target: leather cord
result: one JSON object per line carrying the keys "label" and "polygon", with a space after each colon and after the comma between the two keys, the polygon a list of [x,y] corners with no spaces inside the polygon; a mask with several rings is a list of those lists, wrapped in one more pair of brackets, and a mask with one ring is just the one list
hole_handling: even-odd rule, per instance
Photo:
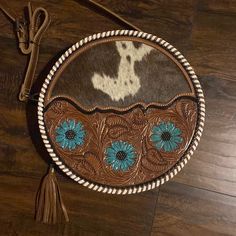
{"label": "leather cord", "polygon": [[[30,97],[30,91],[32,86],[36,68],[38,60],[39,51],[39,47],[42,36],[48,27],[50,23],[50,18],[48,13],[45,8],[40,7],[36,8],[33,12],[30,2],[28,4],[28,22],[24,19],[20,18],[7,5],[5,0],[0,0],[0,8],[13,23],[15,24],[19,47],[22,53],[30,56],[25,77],[20,90],[19,97],[19,101],[27,101]],[[102,5],[98,3],[93,0],[88,0],[91,4],[99,8],[130,27],[130,28],[138,31],[142,31],[137,27],[123,18]],[[40,22],[43,15],[43,19],[41,23]]]}
{"label": "leather cord", "polygon": [[1,0],[0,5],[0,9],[8,16],[11,21],[16,22],[17,18],[18,18],[15,12],[12,11],[8,6],[4,0]]}
{"label": "leather cord", "polygon": [[21,87],[19,95],[19,101],[26,101],[29,99],[31,87],[32,87],[33,81],[38,60],[39,51],[39,47],[42,36],[50,24],[50,20],[48,12],[44,8],[40,7],[37,8],[33,11],[30,3],[28,3],[28,22],[25,20],[21,20],[8,6],[5,1],[1,0],[0,7],[1,9],[11,21],[15,24],[17,37],[18,39],[19,48],[23,54],[30,55],[30,58],[28,64],[27,69],[24,80]]}
{"label": "leather cord", "polygon": [[107,13],[108,14],[109,14],[132,29],[139,31],[143,31],[142,30],[120,16],[107,8],[99,3],[98,3],[93,0],[88,0],[88,2],[89,2],[93,5],[101,9]]}

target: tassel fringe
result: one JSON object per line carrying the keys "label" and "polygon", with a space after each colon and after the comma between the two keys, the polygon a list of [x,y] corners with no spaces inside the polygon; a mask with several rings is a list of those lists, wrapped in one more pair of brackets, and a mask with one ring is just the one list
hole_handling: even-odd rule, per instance
{"label": "tassel fringe", "polygon": [[36,199],[36,212],[35,217],[36,221],[48,224],[55,224],[61,221],[62,219],[62,215],[64,215],[65,221],[68,223],[69,219],[66,208],[62,199],[61,193],[59,187],[55,172],[53,167],[51,166],[48,173],[43,179],[38,191]]}

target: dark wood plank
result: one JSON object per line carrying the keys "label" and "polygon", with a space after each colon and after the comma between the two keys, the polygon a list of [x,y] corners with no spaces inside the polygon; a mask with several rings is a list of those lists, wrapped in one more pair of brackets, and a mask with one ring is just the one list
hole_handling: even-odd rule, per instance
{"label": "dark wood plank", "polygon": [[[61,47],[62,49],[69,46],[73,43],[84,37],[93,33],[112,29],[115,25],[118,29],[119,27],[115,23],[100,15],[95,13],[82,4],[79,4],[85,2],[82,0],[78,2],[74,1],[68,1],[59,2],[52,0],[48,1],[42,0],[35,0],[30,3],[33,8],[38,7],[44,7],[49,12],[51,19],[51,23],[46,33],[44,43],[46,45],[53,45],[57,47]],[[27,0],[18,1],[12,0],[7,3],[17,14],[22,15],[22,9],[29,4]],[[7,36],[13,38],[12,29],[11,23],[4,18],[1,13],[1,21],[0,25],[3,27],[3,31],[0,34],[2,36]],[[94,24],[94,22],[98,22],[101,24]]]}
{"label": "dark wood plank", "polygon": [[158,200],[158,206],[156,210],[156,215],[153,226],[153,236],[169,235],[178,236],[187,236],[189,235],[194,236],[205,235],[209,236],[226,235],[235,235],[236,231],[235,227],[236,223],[236,198],[214,193],[207,191],[182,185],[177,183],[169,183],[164,186],[161,189]]}
{"label": "dark wood plank", "polygon": [[5,175],[1,175],[0,178],[0,235],[22,235],[26,236],[31,235],[87,235],[148,235],[151,229],[156,201],[157,191],[152,191],[137,195],[116,196],[98,193],[77,185],[75,183],[60,181],[61,188],[65,203],[67,207],[70,218],[70,223],[54,226],[50,226],[34,222],[34,204],[35,196],[39,182],[39,179]]}
{"label": "dark wood plank", "polygon": [[[1,109],[0,118],[0,138],[1,136],[0,145],[1,152],[0,159],[1,173],[12,173],[31,176],[42,176],[42,174],[47,168],[47,164],[50,159],[46,153],[41,141],[38,128],[36,116],[36,104],[25,104],[18,101],[17,96],[22,78],[22,74],[17,72],[7,73],[2,72],[0,75],[1,82],[0,87],[0,105]],[[43,159],[40,155],[41,152],[43,155]]]}
{"label": "dark wood plank", "polygon": [[198,4],[198,10],[194,18],[194,22],[192,30],[191,42],[191,46],[186,55],[190,62],[195,68],[197,73],[202,76],[213,76],[218,78],[235,80],[235,74],[236,70],[235,66],[236,60],[236,44],[235,40],[236,34],[236,2],[228,0],[212,1],[202,1],[200,0]]}
{"label": "dark wood plank", "polygon": [[236,196],[236,177],[235,173],[236,169],[236,144],[236,128],[235,124],[236,120],[236,82],[226,81],[208,77],[206,77],[201,79],[206,98],[206,107],[207,111],[206,116],[206,121],[203,136],[197,150],[194,154],[192,158],[183,170],[172,180],[179,182],[198,187]]}
{"label": "dark wood plank", "polygon": [[[197,5],[198,0],[185,0],[181,1],[177,0],[167,1],[163,1],[151,0],[147,1],[143,0],[139,1],[135,1],[131,0],[123,1],[115,0],[98,1],[133,23],[146,32],[151,33],[163,38],[170,43],[174,44],[177,48],[184,52],[189,46],[189,39],[191,36],[193,21],[195,12]],[[80,3],[80,0],[76,1]]]}
{"label": "dark wood plank", "polygon": [[225,0],[214,0],[210,1],[200,0],[198,2],[198,9],[201,10],[202,10],[217,14],[221,14],[226,15],[226,14],[231,15],[236,15],[236,5],[235,1]]}
{"label": "dark wood plank", "polygon": [[[98,11],[84,0],[64,1],[57,4],[52,0],[48,1],[38,0],[36,1],[31,1],[33,7],[43,6],[47,9],[51,16],[51,24],[43,38],[40,49],[40,58],[37,72],[39,73],[44,69],[48,61],[53,57],[73,44],[83,38],[94,33],[101,32],[113,29],[124,28],[124,27],[107,17],[107,15],[100,11]],[[99,1],[109,8],[143,29],[144,31],[152,33],[162,37],[183,51],[185,51],[189,44],[189,40],[191,33],[193,21],[193,17],[197,2],[197,0],[185,1],[176,0],[166,3],[153,0],[148,2],[143,0],[136,2],[130,0],[121,3],[117,0]],[[0,46],[3,53],[2,62],[0,66],[1,70],[9,71],[9,66],[17,66],[16,70],[20,67],[23,74],[26,61],[26,57],[20,55],[15,42],[15,36],[12,25],[3,14],[0,14],[0,25],[1,29],[0,36]],[[18,1],[12,0],[7,3],[12,9],[20,15],[22,14],[22,8],[27,5],[27,0]],[[13,41],[8,41],[10,37]],[[60,13],[63,9],[63,14]]]}

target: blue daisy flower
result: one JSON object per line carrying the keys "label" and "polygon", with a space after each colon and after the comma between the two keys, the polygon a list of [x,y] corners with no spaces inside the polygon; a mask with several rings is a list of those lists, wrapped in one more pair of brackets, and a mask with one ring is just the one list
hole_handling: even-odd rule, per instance
{"label": "blue daisy flower", "polygon": [[174,151],[183,140],[181,136],[181,130],[175,126],[176,125],[171,122],[163,122],[158,125],[153,126],[152,131],[151,140],[155,145],[158,150],[159,150],[163,149],[165,152],[169,152]]}
{"label": "blue daisy flower", "polygon": [[85,131],[81,122],[75,122],[75,120],[67,120],[67,121],[60,122],[62,123],[56,129],[56,142],[62,147],[60,148],[72,150],[76,148],[77,146],[81,146],[84,144],[85,132]]}
{"label": "blue daisy flower", "polygon": [[122,171],[127,171],[135,162],[136,155],[135,154],[135,150],[133,146],[127,142],[121,141],[115,141],[106,149],[105,153],[106,157],[106,161],[113,169],[113,170],[117,171],[121,170]]}

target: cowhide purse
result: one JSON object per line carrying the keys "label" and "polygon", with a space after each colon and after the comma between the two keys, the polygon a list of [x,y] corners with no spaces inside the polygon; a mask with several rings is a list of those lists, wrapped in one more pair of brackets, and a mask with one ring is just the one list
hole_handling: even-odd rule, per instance
{"label": "cowhide purse", "polygon": [[[178,173],[189,160],[197,146],[203,130],[205,111],[205,103],[202,89],[198,79],[193,69],[181,53],[174,47],[164,40],[154,35],[135,30],[112,30],[87,37],[71,46],[58,60],[50,71],[41,88],[38,101],[38,123],[42,138],[46,148],[53,161],[65,174],[76,182],[96,191],[113,194],[129,194],[143,192],[157,187],[170,179]],[[29,94],[35,67],[37,59],[31,57],[32,62],[21,91],[21,100],[25,100]],[[45,197],[39,196],[38,204],[40,209],[36,215],[38,219],[44,222],[54,222],[45,212],[42,208],[45,203]],[[40,9],[45,15],[45,20],[41,27],[41,34],[48,26],[48,16],[45,9]],[[62,208],[68,220],[60,194],[58,193]],[[47,183],[43,182],[41,191],[45,191]],[[50,179],[52,188],[59,188]],[[134,29],[138,28],[124,21],[124,22]],[[31,46],[38,49],[37,43]],[[102,5],[89,1],[100,7]]]}

